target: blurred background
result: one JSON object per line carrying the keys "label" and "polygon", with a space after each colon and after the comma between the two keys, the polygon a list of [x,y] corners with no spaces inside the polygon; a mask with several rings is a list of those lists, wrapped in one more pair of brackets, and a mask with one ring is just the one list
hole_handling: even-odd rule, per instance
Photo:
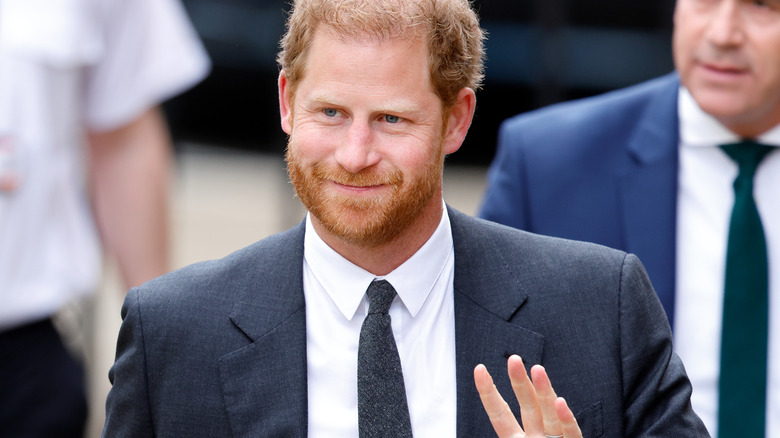
{"label": "blurred background", "polygon": [[[304,214],[287,180],[283,154],[286,140],[279,123],[276,81],[278,72],[275,57],[284,26],[287,0],[182,0],[214,64],[210,76],[194,89],[164,104],[175,144],[176,154],[172,227],[174,268],[200,260],[216,258],[300,222]],[[640,82],[672,71],[671,29],[674,1],[628,2],[621,0],[482,0],[474,1],[488,35],[486,82],[478,93],[476,117],[463,147],[448,159],[445,171],[445,200],[463,212],[475,214],[484,188],[485,173],[494,153],[498,125],[509,116],[558,102],[593,95]],[[113,360],[123,294],[112,265],[107,264],[102,288],[94,305],[94,339],[84,340],[89,358],[91,410],[89,436],[99,436],[103,420],[103,403],[109,387],[107,372]]]}
{"label": "blurred background", "polygon": [[[509,116],[560,101],[596,94],[633,84],[672,71],[671,30],[674,1],[631,2],[613,0],[474,0],[483,26],[489,33],[487,43],[487,73],[484,88],[478,92],[477,112],[464,148],[451,157],[451,161],[479,165],[487,165],[493,156],[497,129],[500,122]],[[214,63],[214,69],[209,78],[198,87],[168,103],[166,107],[175,137],[182,140],[261,152],[281,153],[285,139],[278,123],[276,80],[278,72],[275,57],[284,27],[287,0],[182,0]]]}

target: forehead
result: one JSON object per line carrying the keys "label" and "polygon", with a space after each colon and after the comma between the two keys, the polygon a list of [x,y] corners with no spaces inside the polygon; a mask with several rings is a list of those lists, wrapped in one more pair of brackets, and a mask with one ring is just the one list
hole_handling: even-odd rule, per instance
{"label": "forehead", "polygon": [[[375,61],[385,63],[389,62],[393,63],[398,61],[408,64],[412,67],[427,67],[428,48],[423,38],[415,31],[411,29],[407,32],[401,33],[385,33],[367,32],[344,34],[326,25],[319,25],[312,38],[308,64],[312,64],[312,58],[316,58],[320,61],[326,61],[331,67],[341,65],[338,60],[354,59],[363,62]],[[355,64],[355,62],[349,62],[345,67]]]}
{"label": "forehead", "polygon": [[359,93],[379,93],[391,90],[400,97],[407,94],[433,92],[428,64],[428,47],[420,37],[395,37],[387,38],[370,35],[344,36],[326,28],[320,28],[315,31],[300,87],[305,88],[317,87],[323,93],[343,92],[347,86]]}

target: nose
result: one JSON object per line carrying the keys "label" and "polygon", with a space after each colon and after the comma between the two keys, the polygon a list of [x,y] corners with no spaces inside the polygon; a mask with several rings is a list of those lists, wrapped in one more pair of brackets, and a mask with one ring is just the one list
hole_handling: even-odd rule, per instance
{"label": "nose", "polygon": [[344,169],[350,172],[355,173],[372,166],[379,161],[379,154],[375,151],[374,135],[369,124],[364,122],[353,120],[347,128],[345,137],[335,152],[335,159]]}
{"label": "nose", "polygon": [[743,27],[744,25],[740,7],[741,3],[737,0],[722,0],[717,7],[708,25],[707,32],[707,38],[710,42],[719,47],[733,47],[741,45],[744,42],[745,36]]}

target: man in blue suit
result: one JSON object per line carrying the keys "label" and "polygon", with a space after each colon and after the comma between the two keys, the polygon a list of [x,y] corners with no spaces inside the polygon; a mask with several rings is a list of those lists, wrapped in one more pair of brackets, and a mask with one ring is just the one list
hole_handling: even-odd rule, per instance
{"label": "man in blue suit", "polygon": [[[678,0],[675,11],[674,58],[677,72],[636,86],[579,101],[557,105],[509,119],[501,127],[497,154],[489,171],[488,186],[479,216],[536,233],[599,243],[637,254],[644,263],[674,329],[676,350],[684,361],[694,387],[693,406],[713,434],[717,431],[721,321],[729,221],[735,195],[731,186],[739,167],[718,145],[750,139],[763,144],[766,154],[755,171],[753,192],[766,237],[769,273],[769,297],[780,297],[780,151],[780,6],[780,2]],[[780,436],[780,307],[780,300],[770,300],[768,388],[766,400],[766,436]]]}
{"label": "man in blue suit", "polygon": [[[130,291],[122,309],[123,320],[107,403],[106,436],[358,437],[462,436],[593,437],[708,436],[690,405],[690,385],[679,358],[673,353],[670,327],[642,266],[635,256],[596,245],[539,236],[467,216],[445,206],[442,197],[443,158],[461,147],[475,109],[475,90],[482,80],[483,32],[467,0],[300,0],[294,3],[280,54],[279,98],[282,129],[289,135],[287,158],[289,176],[309,215],[295,229],[264,239],[221,260],[200,263],[166,275]],[[520,404],[510,408],[499,395],[514,392]],[[486,371],[507,368],[493,379]],[[533,366],[529,381],[524,363]]]}

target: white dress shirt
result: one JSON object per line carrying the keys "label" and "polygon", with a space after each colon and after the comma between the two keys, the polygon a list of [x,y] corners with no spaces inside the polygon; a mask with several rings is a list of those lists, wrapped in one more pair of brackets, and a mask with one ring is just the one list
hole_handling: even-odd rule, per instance
{"label": "white dress shirt", "polygon": [[[693,385],[692,403],[696,412],[700,415],[712,436],[717,436],[718,384],[727,239],[734,198],[733,181],[738,173],[738,166],[718,145],[742,140],[700,108],[686,89],[682,88],[679,95],[680,134],[677,227],[676,306],[674,321],[676,350],[683,361]],[[780,437],[780,152],[773,151],[760,163],[754,178],[754,196],[762,221],[767,242],[770,276],[769,280],[770,310],[766,437]],[[758,142],[780,147],[780,125],[757,138]]]}
{"label": "white dress shirt", "polygon": [[304,249],[304,288],[306,304],[307,336],[309,437],[358,437],[357,387],[357,357],[360,329],[369,308],[365,292],[374,278],[384,278],[392,284],[398,294],[389,311],[402,365],[412,427],[415,436],[455,437],[456,390],[453,281],[454,254],[450,223],[445,209],[438,228],[422,248],[403,264],[384,277],[377,277],[350,262],[331,249],[317,234],[307,216]]}

